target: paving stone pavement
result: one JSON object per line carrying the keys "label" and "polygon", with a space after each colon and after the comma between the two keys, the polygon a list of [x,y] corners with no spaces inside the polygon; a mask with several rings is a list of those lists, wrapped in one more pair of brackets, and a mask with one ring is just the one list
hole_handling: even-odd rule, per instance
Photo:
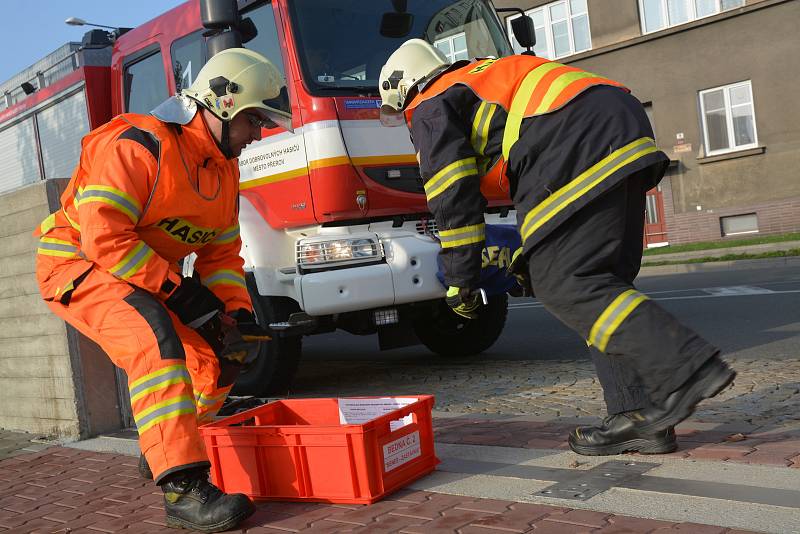
{"label": "paving stone pavement", "polygon": [[[491,534],[532,532],[536,534],[577,533],[652,533],[733,534],[747,531],[705,525],[636,518],[606,513],[555,506],[476,498],[419,491],[401,490],[376,504],[369,506],[274,502],[259,502],[257,513],[232,532],[255,534],[297,532],[321,534],[328,533],[375,533],[434,534],[438,533]],[[53,446],[38,452],[26,452],[0,461],[0,532],[20,533],[174,533],[164,525],[161,493],[150,481],[139,479],[133,457]]]}
{"label": "paving stone pavement", "polygon": [[[429,365],[388,362],[318,362],[303,367],[289,397],[407,394],[435,394],[437,411],[471,414],[526,415],[568,422],[577,418],[605,416],[602,392],[590,361],[483,361],[476,358],[443,363],[439,358]],[[739,372],[735,383],[715,398],[702,403],[692,420],[706,423],[748,425],[764,429],[775,429],[800,423],[800,359],[756,360],[728,358],[728,362]]]}

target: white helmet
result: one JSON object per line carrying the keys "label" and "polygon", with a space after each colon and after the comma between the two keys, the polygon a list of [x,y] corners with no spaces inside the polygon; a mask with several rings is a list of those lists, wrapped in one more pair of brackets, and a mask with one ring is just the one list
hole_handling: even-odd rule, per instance
{"label": "white helmet", "polygon": [[450,65],[447,59],[441,51],[426,41],[415,38],[407,41],[391,54],[381,71],[379,81],[379,89],[382,100],[381,113],[381,122],[387,126],[396,126],[404,123],[402,116],[402,112],[421,83],[442,72]]}
{"label": "white helmet", "polygon": [[272,63],[259,53],[243,48],[230,48],[221,51],[209,59],[199,72],[191,86],[180,92],[195,101],[225,123],[231,121],[241,111],[247,109],[260,109],[264,115],[277,124],[287,129],[291,129],[291,115],[288,111],[288,98],[282,74]]}

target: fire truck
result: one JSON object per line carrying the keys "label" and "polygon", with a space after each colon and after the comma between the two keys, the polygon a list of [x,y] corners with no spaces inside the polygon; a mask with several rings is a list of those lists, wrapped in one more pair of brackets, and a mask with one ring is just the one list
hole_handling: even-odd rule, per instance
{"label": "fire truck", "polygon": [[[444,356],[468,356],[487,350],[501,335],[507,315],[507,295],[491,295],[476,320],[466,321],[453,314],[443,302],[445,288],[437,277],[437,224],[429,215],[414,151],[406,127],[386,128],[379,123],[378,76],[385,59],[404,41],[415,36],[430,41],[451,60],[506,55],[513,53],[495,8],[484,0],[191,0],[138,27],[86,33],[81,44],[69,44],[0,87],[0,191],[47,179],[69,177],[79,157],[81,136],[123,112],[147,113],[165,99],[191,84],[199,69],[231,31],[239,32],[244,46],[263,54],[282,71],[287,87],[280,104],[292,115],[292,130],[264,130],[262,140],[249,146],[240,156],[240,223],[247,283],[259,322],[271,325],[277,336],[261,346],[261,356],[243,372],[233,393],[260,395],[285,392],[300,361],[302,337],[340,329],[356,335],[377,335],[380,350],[420,343]],[[510,198],[488,198],[487,223],[515,224]],[[497,251],[486,250],[483,262],[497,261]]]}

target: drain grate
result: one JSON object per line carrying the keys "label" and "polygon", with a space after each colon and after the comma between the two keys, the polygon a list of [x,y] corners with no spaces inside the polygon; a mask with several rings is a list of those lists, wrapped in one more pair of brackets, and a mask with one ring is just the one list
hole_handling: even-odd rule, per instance
{"label": "drain grate", "polygon": [[535,495],[554,498],[572,500],[587,500],[609,489],[620,485],[633,479],[637,479],[644,473],[661,464],[626,461],[609,461],[585,471],[576,471],[573,475],[562,481],[537,492]]}

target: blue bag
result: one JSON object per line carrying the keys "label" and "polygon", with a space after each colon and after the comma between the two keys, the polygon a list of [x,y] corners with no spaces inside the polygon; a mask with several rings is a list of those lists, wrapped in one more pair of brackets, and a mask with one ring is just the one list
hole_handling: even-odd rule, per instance
{"label": "blue bag", "polygon": [[[521,238],[515,225],[491,225],[487,224],[485,228],[485,246],[482,252],[482,265],[480,279],[478,287],[484,289],[488,296],[503,294],[519,286],[515,277],[508,272],[514,252],[521,246]],[[437,276],[440,282],[445,286],[441,258],[438,261],[439,268]]]}

